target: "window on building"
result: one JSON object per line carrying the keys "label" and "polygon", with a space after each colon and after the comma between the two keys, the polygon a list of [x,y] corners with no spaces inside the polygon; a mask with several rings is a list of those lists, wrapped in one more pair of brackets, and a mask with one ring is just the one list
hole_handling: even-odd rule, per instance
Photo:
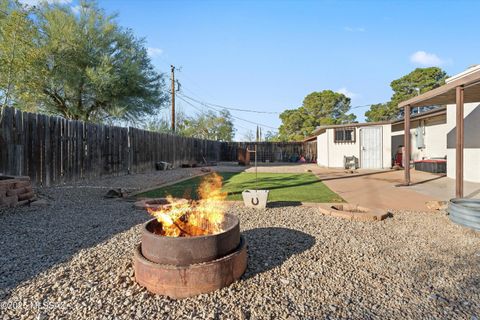
{"label": "window on building", "polygon": [[356,141],[355,132],[355,128],[338,128],[334,129],[334,142],[337,143],[353,143]]}

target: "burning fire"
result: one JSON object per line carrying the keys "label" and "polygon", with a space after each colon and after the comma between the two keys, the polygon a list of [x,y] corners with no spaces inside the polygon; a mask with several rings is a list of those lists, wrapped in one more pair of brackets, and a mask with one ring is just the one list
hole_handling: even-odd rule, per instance
{"label": "burning fire", "polygon": [[205,176],[197,191],[200,199],[196,201],[194,200],[187,201],[184,199],[175,199],[171,196],[166,196],[169,203],[158,208],[147,208],[148,212],[155,217],[161,226],[160,234],[165,236],[176,237],[205,235],[218,233],[224,230],[222,228],[226,206],[225,200],[227,193],[221,191],[222,183],[222,177],[215,173]]}

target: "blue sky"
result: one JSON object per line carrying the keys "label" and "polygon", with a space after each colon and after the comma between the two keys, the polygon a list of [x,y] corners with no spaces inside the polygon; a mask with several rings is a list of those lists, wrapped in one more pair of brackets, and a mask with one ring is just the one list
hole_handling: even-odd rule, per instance
{"label": "blue sky", "polygon": [[[480,42],[477,34],[480,3],[475,1],[241,1],[154,1],[100,0],[98,4],[110,13],[118,12],[118,23],[133,30],[136,35],[145,38],[155,64],[160,71],[169,73],[170,63],[182,68],[178,76],[185,94],[214,104],[265,111],[279,112],[300,106],[304,97],[311,92],[329,89],[346,93],[352,98],[352,105],[356,106],[387,101],[392,94],[388,83],[418,67],[437,65],[445,69],[449,75],[460,72],[472,64],[479,63]],[[276,128],[281,124],[278,115],[233,112],[233,115]],[[255,125],[235,119],[238,140],[249,129],[255,129]],[[197,111],[180,100],[178,105],[189,114]],[[367,107],[352,110],[362,122]]]}

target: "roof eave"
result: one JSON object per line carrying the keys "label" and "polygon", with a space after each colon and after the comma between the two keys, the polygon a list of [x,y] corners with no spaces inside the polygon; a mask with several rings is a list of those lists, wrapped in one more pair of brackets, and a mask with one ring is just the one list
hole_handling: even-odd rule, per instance
{"label": "roof eave", "polygon": [[407,106],[415,107],[428,106],[436,104],[442,105],[455,104],[455,89],[458,87],[470,88],[473,94],[466,94],[465,102],[477,102],[480,90],[480,70],[476,70],[476,71],[454,80],[439,87],[426,92],[420,95],[399,103],[398,107],[403,108]]}

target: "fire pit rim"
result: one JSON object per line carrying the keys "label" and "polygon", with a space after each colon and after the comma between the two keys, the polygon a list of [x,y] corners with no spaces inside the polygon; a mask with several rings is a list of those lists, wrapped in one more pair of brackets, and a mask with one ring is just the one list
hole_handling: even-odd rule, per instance
{"label": "fire pit rim", "polygon": [[175,237],[159,235],[154,233],[149,230],[148,230],[147,226],[151,223],[158,223],[158,220],[155,218],[151,219],[144,223],[142,227],[142,231],[146,231],[152,236],[157,237],[163,239],[169,239],[166,241],[170,241],[171,238],[172,240],[173,241],[177,241],[172,239],[179,239],[177,240],[179,241],[192,238],[199,239],[206,238],[219,235],[230,231],[235,228],[239,224],[240,220],[239,220],[238,216],[237,216],[233,214],[227,213],[226,212],[225,217],[232,217],[234,220],[232,224],[226,229],[222,230],[221,232],[210,234],[197,236],[179,237]]}
{"label": "fire pit rim", "polygon": [[194,263],[199,263],[213,260],[233,252],[238,246],[240,242],[240,219],[234,214],[227,213],[224,218],[227,220],[226,229],[220,232],[212,234],[196,236],[174,237],[160,235],[154,233],[146,228],[150,224],[159,222],[153,218],[143,225],[141,241],[142,241],[142,253],[145,258],[155,263],[163,264],[182,265],[188,265]]}
{"label": "fire pit rim", "polygon": [[151,266],[160,267],[173,270],[186,269],[199,268],[205,266],[212,265],[222,261],[230,259],[232,256],[237,255],[245,248],[247,248],[247,242],[243,235],[240,235],[240,242],[233,252],[219,258],[203,262],[193,263],[186,265],[174,265],[170,264],[160,263],[153,262],[147,259],[142,253],[142,242],[136,244],[135,249],[135,257],[143,261],[142,262]]}

